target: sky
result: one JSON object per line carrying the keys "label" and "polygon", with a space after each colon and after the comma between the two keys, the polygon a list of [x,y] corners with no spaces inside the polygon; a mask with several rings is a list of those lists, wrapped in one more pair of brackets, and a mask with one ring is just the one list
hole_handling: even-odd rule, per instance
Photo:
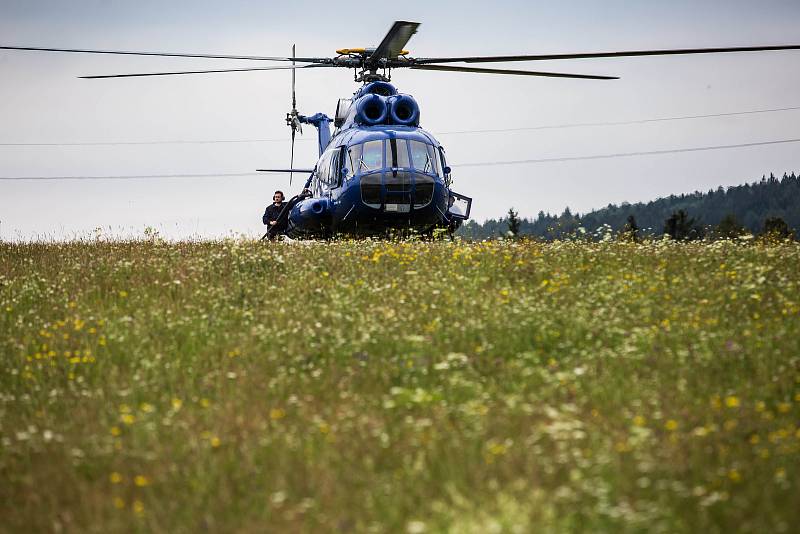
{"label": "sky", "polygon": [[[392,73],[394,84],[421,104],[421,125],[443,143],[453,170],[454,190],[473,198],[473,219],[503,217],[511,206],[530,219],[540,213],[585,212],[614,203],[646,201],[662,196],[745,183],[770,173],[800,172],[800,142],[598,159],[575,158],[800,139],[800,108],[800,92],[800,51],[488,64],[482,66],[621,76],[615,82],[399,70]],[[283,119],[291,106],[290,72],[281,71],[102,80],[77,79],[81,75],[245,67],[253,62],[179,58],[133,57],[0,50],[0,240],[81,238],[96,235],[141,236],[148,226],[168,238],[262,235],[261,215],[275,189],[298,193],[303,180],[282,175],[251,175],[256,168],[289,165],[289,131]],[[582,52],[620,50],[799,44],[800,1],[540,1],[363,3],[357,6],[331,2],[204,1],[0,0],[0,45],[285,56],[296,42],[298,55],[333,56],[338,48],[376,46],[395,19],[422,23],[406,48],[417,57]],[[300,113],[334,113],[337,100],[358,89],[347,69],[314,69],[297,72],[297,96]],[[1,178],[37,177],[162,175],[209,174],[215,177],[112,180],[6,180]],[[316,133],[310,126],[297,143],[295,166],[311,167],[316,160]],[[725,116],[662,121],[654,119],[717,114]]]}

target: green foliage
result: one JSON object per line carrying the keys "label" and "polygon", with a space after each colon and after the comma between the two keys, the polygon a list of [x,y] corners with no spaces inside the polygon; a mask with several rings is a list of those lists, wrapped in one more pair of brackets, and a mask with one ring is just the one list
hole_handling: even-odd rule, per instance
{"label": "green foliage", "polygon": [[[584,228],[589,235],[604,234],[603,227],[608,226],[615,232],[623,232],[629,216],[634,217],[643,235],[661,235],[665,220],[681,209],[701,219],[703,224],[713,227],[719,224],[726,215],[732,214],[752,235],[762,233],[765,219],[775,217],[784,219],[789,229],[800,229],[800,177],[792,173],[783,175],[780,180],[773,175],[763,177],[760,181],[749,184],[689,194],[675,195],[645,203],[611,205],[582,215],[573,215],[568,209],[560,216],[541,212],[532,220],[525,218],[521,219],[520,234],[547,239],[553,239],[570,235],[579,227]],[[456,233],[467,239],[478,240],[499,236],[505,232],[506,219],[491,219],[481,224],[471,220]]]}
{"label": "green foliage", "polygon": [[703,231],[698,221],[694,217],[690,218],[684,210],[678,210],[665,220],[663,233],[674,240],[695,240],[703,237]]}
{"label": "green foliage", "polygon": [[781,217],[770,217],[765,220],[764,226],[763,235],[770,238],[779,239],[786,239],[791,238],[792,232],[786,222]]}
{"label": "green foliage", "polygon": [[639,227],[634,216],[630,214],[627,219],[626,223],[621,232],[621,237],[626,240],[634,242],[638,242],[640,238],[639,233]]}
{"label": "green foliage", "polygon": [[507,222],[509,231],[513,237],[517,237],[519,233],[521,223],[518,217],[518,213],[511,207],[508,212],[508,217]]}
{"label": "green foliage", "polygon": [[790,241],[586,241],[398,242],[262,243],[238,240],[169,243],[153,234],[141,241],[0,244],[0,519],[4,532],[132,532],[785,532],[799,524],[800,428],[800,244]]}
{"label": "green foliage", "polygon": [[719,238],[731,239],[739,237],[747,233],[744,227],[739,222],[733,214],[727,214],[714,229],[714,237]]}

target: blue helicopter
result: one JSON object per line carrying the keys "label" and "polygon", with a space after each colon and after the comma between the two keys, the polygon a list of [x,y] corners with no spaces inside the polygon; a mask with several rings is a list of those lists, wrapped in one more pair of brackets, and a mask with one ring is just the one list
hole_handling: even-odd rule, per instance
{"label": "blue helicopter", "polygon": [[[313,169],[258,169],[267,172],[308,172],[309,176],[301,194],[294,197],[286,204],[275,225],[270,227],[265,237],[273,238],[281,233],[291,238],[306,237],[329,237],[336,234],[364,236],[385,234],[390,231],[429,234],[439,227],[453,232],[469,215],[472,199],[451,190],[451,171],[446,162],[444,149],[434,136],[419,126],[420,108],[412,96],[399,93],[389,81],[375,80],[365,84],[349,99],[340,99],[334,120],[321,113],[308,117],[299,114],[295,107],[287,116],[287,123],[292,129],[292,141],[301,124],[311,124],[317,129],[320,158]],[[332,136],[330,129],[332,122],[336,129]]]}
{"label": "blue helicopter", "polygon": [[[768,51],[800,49],[800,45],[758,46],[492,56],[436,57],[431,58],[411,57],[404,47],[420,26],[418,22],[396,21],[376,48],[339,49],[335,57],[296,57],[294,48],[290,57],[74,49],[0,45],[0,49],[37,51],[224,59],[260,62],[291,62],[291,65],[225,69],[82,76],[87,79],[135,77],[292,69],[292,108],[285,119],[291,130],[290,169],[258,169],[267,172],[289,172],[291,181],[293,172],[309,173],[302,192],[291,199],[265,237],[329,237],[337,234],[378,235],[391,231],[431,233],[439,227],[453,232],[469,217],[472,199],[451,190],[452,178],[443,147],[431,134],[420,127],[420,108],[413,97],[399,92],[391,83],[391,69],[406,68],[418,70],[600,80],[613,80],[619,77],[609,76],[476,67],[450,64],[455,63],[484,63]],[[309,68],[349,68],[354,70],[354,81],[363,85],[349,98],[339,100],[334,119],[320,113],[309,116],[302,115],[296,110],[295,70]],[[318,131],[319,160],[312,169],[294,169],[294,141],[303,124],[312,124]]]}

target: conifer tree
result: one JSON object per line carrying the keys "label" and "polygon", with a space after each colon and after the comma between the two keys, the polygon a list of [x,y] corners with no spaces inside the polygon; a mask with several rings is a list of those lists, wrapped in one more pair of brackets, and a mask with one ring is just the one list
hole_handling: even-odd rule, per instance
{"label": "conifer tree", "polygon": [[729,213],[722,219],[715,229],[714,233],[714,237],[725,239],[736,238],[746,233],[745,229],[739,222],[733,214]]}
{"label": "conifer tree", "polygon": [[636,220],[633,214],[630,214],[627,219],[627,221],[622,231],[622,235],[624,239],[629,240],[634,242],[638,242],[639,238],[639,228],[636,222]]}
{"label": "conifer tree", "polygon": [[681,209],[672,213],[670,217],[665,220],[664,233],[668,235],[675,240],[692,240],[702,237],[702,230],[695,219],[689,217],[685,210]]}
{"label": "conifer tree", "polygon": [[508,218],[507,223],[509,231],[513,237],[518,237],[520,229],[521,222],[518,216],[518,212],[516,212],[513,207],[508,210]]}
{"label": "conifer tree", "polygon": [[781,217],[770,217],[765,220],[763,234],[762,235],[768,238],[777,239],[786,239],[790,237],[792,233],[787,224]]}

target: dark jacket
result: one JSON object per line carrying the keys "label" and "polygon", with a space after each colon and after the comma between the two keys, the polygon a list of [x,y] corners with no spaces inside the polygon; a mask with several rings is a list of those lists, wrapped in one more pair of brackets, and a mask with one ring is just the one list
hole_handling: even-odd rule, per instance
{"label": "dark jacket", "polygon": [[276,205],[273,203],[268,206],[267,207],[263,216],[262,219],[263,224],[267,225],[269,222],[277,220],[286,203],[283,201],[280,205]]}

